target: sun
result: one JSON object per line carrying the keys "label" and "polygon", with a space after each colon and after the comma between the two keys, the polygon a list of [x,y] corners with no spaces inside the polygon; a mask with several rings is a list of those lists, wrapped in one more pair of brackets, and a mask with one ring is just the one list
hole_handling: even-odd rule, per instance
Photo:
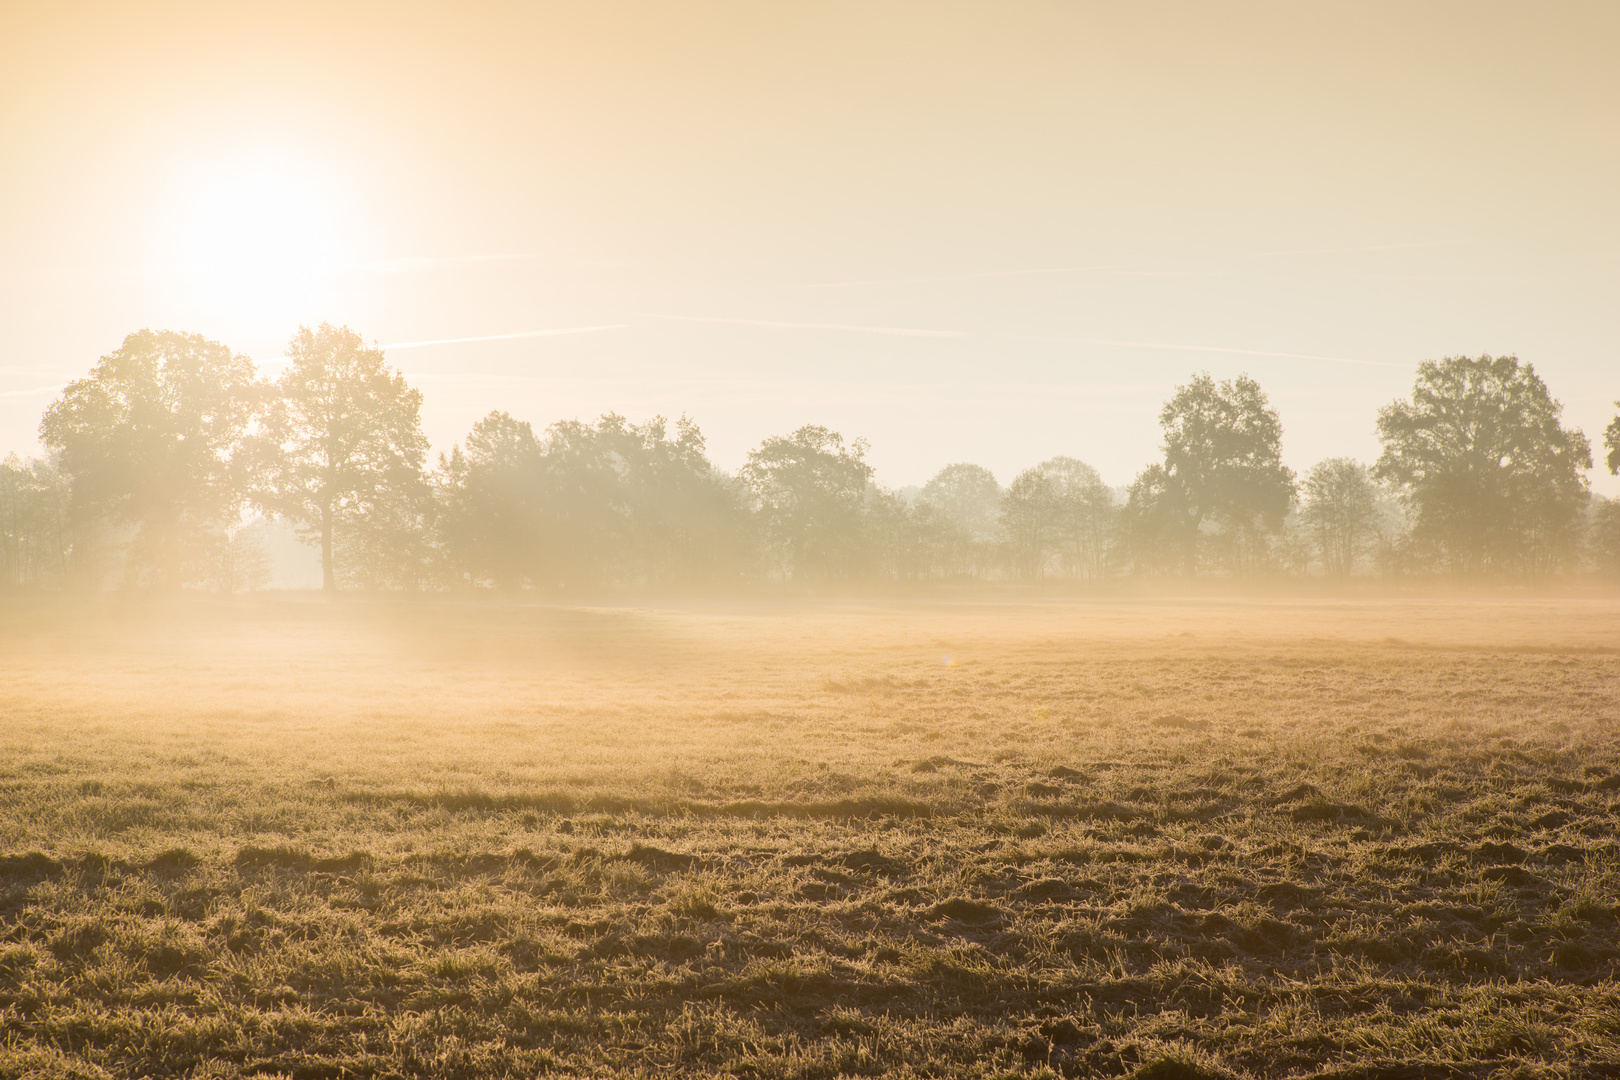
{"label": "sun", "polygon": [[213,315],[235,323],[269,324],[313,316],[306,309],[319,305],[328,290],[341,253],[344,231],[333,186],[316,170],[280,160],[260,158],[202,172],[185,185],[175,216],[179,261],[191,300]]}

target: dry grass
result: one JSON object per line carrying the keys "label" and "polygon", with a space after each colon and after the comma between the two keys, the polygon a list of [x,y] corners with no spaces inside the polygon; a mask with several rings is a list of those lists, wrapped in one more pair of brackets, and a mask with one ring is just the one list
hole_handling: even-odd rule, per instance
{"label": "dry grass", "polygon": [[922,1075],[1619,1076],[1620,604],[1607,602],[1053,602],[651,610],[264,601],[164,609],[4,608],[0,627],[0,1076],[495,1077],[542,1074]]}

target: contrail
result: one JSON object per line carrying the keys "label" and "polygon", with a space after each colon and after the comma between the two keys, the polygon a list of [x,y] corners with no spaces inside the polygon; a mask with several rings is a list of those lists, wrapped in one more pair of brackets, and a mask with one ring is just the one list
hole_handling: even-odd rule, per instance
{"label": "contrail", "polygon": [[711,323],[780,328],[827,330],[897,336],[937,338],[962,338],[970,335],[963,331],[843,324],[811,323],[772,321],[740,318],[700,317],[647,313],[640,313],[639,317],[655,319],[700,323]]}
{"label": "contrail", "polygon": [[976,272],[935,276],[859,280],[813,283],[796,286],[801,289],[825,289],[893,284],[906,284],[988,279],[1006,277],[1050,275],[1125,269],[1129,264],[1116,263],[1087,266],[1062,267]]}
{"label": "contrail", "polygon": [[605,324],[601,325],[536,330],[504,334],[398,342],[383,345],[379,348],[397,350],[437,345],[558,336],[589,333],[614,329],[624,328],[629,324]]}
{"label": "contrail", "polygon": [[[1116,271],[1128,274],[1140,274],[1181,273],[1143,270],[1127,262],[1091,265],[975,272],[947,275],[855,280],[812,283],[793,286],[799,289],[827,289],[896,284],[915,284],[1030,276]],[[1193,262],[1229,262],[1296,255],[1341,254],[1405,250],[1454,245],[1462,242],[1457,239],[1367,246],[1264,251],[1189,260]]]}
{"label": "contrail", "polygon": [[66,384],[59,384],[27,390],[4,391],[0,393],[0,398],[24,397],[46,393],[63,389]]}
{"label": "contrail", "polygon": [[1154,342],[1143,342],[1106,339],[1070,337],[1050,338],[1017,337],[1012,340],[1047,341],[1143,349],[1153,349],[1205,353],[1245,355],[1263,357],[1298,359],[1366,366],[1405,368],[1406,364],[1286,352],[1253,350],[1249,349]]}

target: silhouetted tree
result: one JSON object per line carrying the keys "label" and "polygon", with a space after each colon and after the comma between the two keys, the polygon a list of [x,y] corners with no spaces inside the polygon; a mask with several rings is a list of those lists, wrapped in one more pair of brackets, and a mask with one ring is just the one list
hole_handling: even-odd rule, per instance
{"label": "silhouetted tree", "polygon": [[1057,488],[1051,476],[1040,465],[1020,472],[1009,485],[1002,499],[1002,526],[1007,539],[1012,566],[1019,576],[1034,579],[1042,578],[1057,541]]}
{"label": "silhouetted tree", "polygon": [[866,492],[873,470],[863,459],[868,444],[860,438],[846,447],[842,436],[824,427],[807,425],[786,436],[769,437],[750,453],[740,475],[753,494],[767,540],[778,550],[786,576],[796,581],[853,576],[861,571]]}
{"label": "silhouetted tree", "polygon": [[1589,534],[1591,562],[1598,571],[1607,575],[1620,575],[1620,500],[1599,497],[1592,500],[1590,530]]}
{"label": "silhouetted tree", "polygon": [[1110,540],[1116,514],[1113,492],[1090,465],[1073,458],[1059,455],[1038,466],[1052,484],[1051,522],[1054,550],[1065,574],[1075,578],[1100,578],[1106,575]]}
{"label": "silhouetted tree", "polygon": [[[1607,450],[1606,463],[1611,474],[1620,475],[1620,413],[1606,427],[1604,437],[1604,445]],[[1616,401],[1616,406],[1620,409],[1620,401]]]}
{"label": "silhouetted tree", "polygon": [[513,589],[528,584],[681,585],[741,578],[753,567],[746,491],[706,460],[702,432],[685,416],[676,423],[673,438],[662,416],[638,425],[612,413],[594,423],[560,421],[537,439],[530,426],[498,411],[478,422],[465,445],[442,457],[436,480],[440,495],[439,533],[455,579]]}
{"label": "silhouetted tree", "polygon": [[1301,517],[1313,535],[1317,552],[1329,577],[1349,578],[1354,569],[1358,553],[1366,542],[1376,536],[1378,519],[1377,490],[1367,467],[1349,458],[1329,458],[1314,466],[1303,483],[1305,496]]}
{"label": "silhouetted tree", "polygon": [[421,471],[428,444],[419,423],[421,395],[387,364],[382,350],[367,346],[353,330],[322,324],[317,331],[301,326],[287,348],[291,363],[277,383],[260,442],[260,505],[295,522],[307,540],[320,544],[324,591],[336,592],[341,561],[345,577],[362,584],[382,587],[415,584],[421,573],[426,486]]}
{"label": "silhouetted tree", "polygon": [[70,548],[69,525],[69,488],[66,480],[50,459],[23,460],[13,453],[0,463],[0,589],[14,589],[58,583],[65,579]]}
{"label": "silhouetted tree", "polygon": [[944,467],[923,487],[918,497],[917,525],[929,546],[935,549],[935,558],[945,573],[984,575],[991,569],[1000,535],[1002,489],[993,474],[981,466],[969,463],[956,463]]}
{"label": "silhouetted tree", "polygon": [[1400,485],[1414,512],[1414,539],[1434,545],[1454,572],[1469,573],[1512,569],[1544,571],[1573,548],[1577,520],[1588,489],[1582,471],[1592,465],[1589,445],[1581,431],[1561,426],[1562,408],[1530,366],[1513,357],[1448,358],[1420,363],[1411,401],[1398,400],[1379,412],[1378,431],[1385,447],[1374,473]]}
{"label": "silhouetted tree", "polygon": [[620,517],[616,550],[616,577],[625,583],[674,585],[718,582],[740,578],[752,569],[751,531],[745,487],[717,469],[707,460],[705,440],[698,426],[685,415],[675,422],[673,435],[662,415],[639,425],[611,413],[600,419],[594,434],[612,474]]}
{"label": "silhouetted tree", "polygon": [[1139,574],[1165,574],[1184,568],[1186,557],[1183,535],[1186,528],[1187,512],[1184,493],[1162,464],[1153,464],[1139,474],[1128,490],[1127,499],[1117,521],[1120,549],[1133,571]]}
{"label": "silhouetted tree", "polygon": [[1168,544],[1179,549],[1181,565],[1188,575],[1196,573],[1200,532],[1207,524],[1218,529],[1233,570],[1240,573],[1254,565],[1267,534],[1277,532],[1294,499],[1294,473],[1280,462],[1280,420],[1257,383],[1246,375],[1218,384],[1206,373],[1179,388],[1159,416],[1164,435],[1164,463],[1142,474],[1132,487],[1126,514],[1128,533],[1139,548],[1134,560],[1143,566],[1160,561]]}
{"label": "silhouetted tree", "polygon": [[514,590],[532,582],[542,565],[545,465],[542,447],[528,422],[514,420],[508,413],[496,410],[475,424],[463,447],[457,446],[441,457],[437,479],[443,502],[440,526],[447,557],[464,580],[490,583],[501,590]]}
{"label": "silhouetted tree", "polygon": [[939,560],[937,528],[939,524],[932,507],[922,503],[909,501],[904,495],[871,483],[866,494],[864,506],[864,570],[873,576],[904,581],[917,580],[932,576]]}
{"label": "silhouetted tree", "polygon": [[177,589],[201,570],[212,537],[239,520],[248,478],[242,442],[262,395],[251,360],[199,335],[143,330],[127,336],[119,349],[101,358],[89,377],[72,382],[46,411],[41,426],[42,441],[60,455],[60,467],[69,480],[76,551],[87,547],[90,533],[107,526],[133,526],[127,577]]}

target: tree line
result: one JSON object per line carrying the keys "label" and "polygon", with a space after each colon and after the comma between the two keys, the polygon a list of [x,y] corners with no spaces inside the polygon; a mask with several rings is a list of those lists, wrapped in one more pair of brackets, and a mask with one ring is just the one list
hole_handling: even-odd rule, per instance
{"label": "tree line", "polygon": [[[280,517],[319,551],[325,590],[486,588],[508,591],[604,587],[723,588],[775,582],[814,587],[837,582],[999,579],[1100,581],[1114,576],[1444,576],[1537,578],[1564,572],[1620,572],[1620,501],[1590,496],[1591,447],[1530,365],[1512,356],[1453,357],[1420,363],[1412,393],[1377,414],[1382,455],[1373,463],[1331,457],[1298,478],[1281,460],[1282,421],[1255,380],[1193,376],[1161,409],[1162,457],[1118,491],[1078,459],[1058,456],[1022,471],[1004,488],[985,467],[951,463],[921,487],[894,491],[876,481],[865,443],[816,425],[765,439],[733,474],[709,462],[701,430],[689,419],[558,421],[542,431],[499,410],[476,422],[464,441],[430,463],[420,420],[421,395],[351,328],[324,325],[294,335],[279,379],[262,379],[249,358],[198,335],[140,330],[48,405],[39,428],[48,456],[0,462],[0,588],[254,588],[268,576],[251,520]],[[1603,433],[1607,469],[1620,474],[1620,414]]]}

